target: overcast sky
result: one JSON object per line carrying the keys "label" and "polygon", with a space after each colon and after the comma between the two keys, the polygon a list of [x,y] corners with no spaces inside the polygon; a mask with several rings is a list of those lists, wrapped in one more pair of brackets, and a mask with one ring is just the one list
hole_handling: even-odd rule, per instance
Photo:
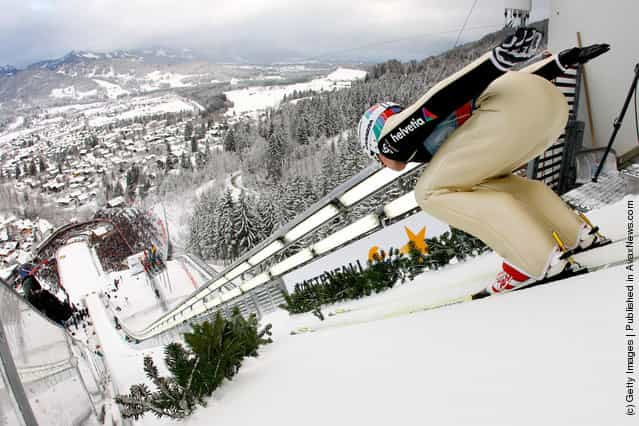
{"label": "overcast sky", "polygon": [[[199,49],[229,48],[234,49],[278,49],[297,53],[302,59],[335,55],[356,58],[393,56],[403,60],[412,57],[420,59],[429,54],[451,47],[475,0],[167,0],[166,0],[0,0],[0,64],[10,64],[21,67],[41,59],[57,58],[72,50],[104,51],[155,46],[184,47]],[[504,0],[478,0],[461,40],[474,39],[503,25]],[[548,0],[533,0],[533,19],[548,17]]]}

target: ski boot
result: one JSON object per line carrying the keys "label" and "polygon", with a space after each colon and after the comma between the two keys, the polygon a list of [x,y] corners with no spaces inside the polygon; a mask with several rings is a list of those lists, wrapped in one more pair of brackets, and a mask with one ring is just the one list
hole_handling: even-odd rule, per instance
{"label": "ski boot", "polygon": [[553,231],[553,237],[557,244],[549,257],[546,271],[542,278],[536,279],[529,276],[504,260],[502,270],[497,275],[496,280],[484,290],[474,295],[472,299],[477,299],[492,295],[521,289],[525,287],[529,287],[581,274],[588,271],[574,260],[557,233]]}

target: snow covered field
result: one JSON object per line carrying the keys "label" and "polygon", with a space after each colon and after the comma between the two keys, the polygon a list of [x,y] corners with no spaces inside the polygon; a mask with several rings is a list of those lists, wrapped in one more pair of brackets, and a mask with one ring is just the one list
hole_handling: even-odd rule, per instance
{"label": "snow covered field", "polygon": [[92,80],[95,82],[104,89],[105,89],[107,97],[111,99],[114,99],[121,95],[126,95],[131,93],[120,86],[116,84],[104,80],[94,79]]}
{"label": "snow covered field", "polygon": [[[194,111],[203,108],[193,102],[174,94],[167,94],[169,95],[137,97],[127,102],[123,111],[116,114],[106,114],[107,111],[102,110],[94,111],[96,117],[89,120],[89,125],[92,127],[102,126],[120,120],[131,119],[137,117],[171,112],[174,113],[182,111]],[[90,114],[86,110],[85,115]]]}
{"label": "snow covered field", "polygon": [[52,90],[49,96],[55,98],[68,98],[72,99],[81,100],[87,98],[95,97],[98,94],[96,89],[85,91],[80,91],[75,88],[75,86],[69,86],[62,88],[57,88]]}
{"label": "snow covered field", "polygon": [[149,91],[156,90],[163,87],[177,88],[182,87],[192,86],[193,84],[183,82],[184,79],[191,77],[196,77],[193,75],[185,75],[169,72],[164,72],[157,70],[146,75],[144,79],[148,83],[141,85],[142,91]]}
{"label": "snow covered field", "polygon": [[301,91],[312,90],[317,92],[333,90],[337,88],[350,86],[351,81],[365,78],[366,71],[350,69],[340,68],[323,78],[315,79],[310,82],[278,86],[259,86],[225,92],[228,99],[235,105],[227,111],[225,115],[239,115],[275,107],[279,104],[285,95],[289,95],[296,91]]}

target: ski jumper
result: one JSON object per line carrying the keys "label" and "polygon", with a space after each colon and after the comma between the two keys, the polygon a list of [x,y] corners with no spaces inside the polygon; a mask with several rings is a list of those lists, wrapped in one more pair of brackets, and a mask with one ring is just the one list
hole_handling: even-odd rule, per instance
{"label": "ski jumper", "polygon": [[419,179],[415,189],[416,201],[424,211],[449,224],[479,238],[510,263],[533,278],[541,278],[545,272],[556,244],[551,232],[556,231],[569,249],[577,246],[582,220],[544,183],[513,175],[513,171],[543,153],[563,133],[568,117],[568,105],[562,93],[549,80],[565,72],[554,55],[517,72],[508,71],[491,61],[491,54],[487,53],[448,78],[437,84],[416,102],[401,112],[387,118],[379,137],[379,151],[389,158],[405,162],[413,161],[430,163]]}

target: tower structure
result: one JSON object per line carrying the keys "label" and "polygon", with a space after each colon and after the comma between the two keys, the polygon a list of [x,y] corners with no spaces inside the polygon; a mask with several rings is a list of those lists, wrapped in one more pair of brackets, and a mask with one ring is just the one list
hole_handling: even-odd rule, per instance
{"label": "tower structure", "polygon": [[532,0],[505,0],[505,10],[504,14],[505,18],[505,27],[509,27],[516,28],[525,26],[529,18],[532,5]]}

